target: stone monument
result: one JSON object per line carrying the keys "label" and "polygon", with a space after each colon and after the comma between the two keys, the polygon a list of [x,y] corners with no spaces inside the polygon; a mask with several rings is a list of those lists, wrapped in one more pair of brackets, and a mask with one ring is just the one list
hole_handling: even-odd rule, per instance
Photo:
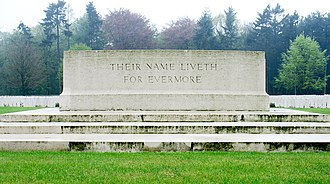
{"label": "stone monument", "polygon": [[60,96],[60,110],[65,111],[269,111],[269,98],[265,91],[265,57],[264,52],[246,51],[212,51],[190,50],[109,50],[107,51],[68,51],[64,53],[63,78],[63,92]]}
{"label": "stone monument", "polygon": [[203,151],[209,150],[228,151],[329,151],[330,125],[326,125],[330,120],[330,116],[292,112],[292,110],[276,109],[269,111],[269,98],[265,91],[265,57],[264,52],[230,51],[161,50],[121,50],[117,51],[69,51],[64,53],[64,68],[63,73],[64,85],[63,92],[60,96],[60,111],[56,108],[37,110],[4,115],[0,115],[0,122],[2,126],[0,130],[0,149],[12,151],[22,150],[91,151]]}

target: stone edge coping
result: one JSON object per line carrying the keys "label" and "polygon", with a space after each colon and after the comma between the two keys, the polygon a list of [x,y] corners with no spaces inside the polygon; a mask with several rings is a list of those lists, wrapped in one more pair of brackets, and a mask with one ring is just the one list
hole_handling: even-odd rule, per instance
{"label": "stone edge coping", "polygon": [[74,142],[273,142],[308,143],[330,143],[330,134],[160,134],[93,134],[0,134],[0,142],[63,142],[67,141]]}
{"label": "stone edge coping", "polygon": [[211,115],[216,114],[223,115],[221,114],[228,115],[254,114],[267,115],[319,115],[321,114],[301,111],[281,108],[271,108],[269,112],[259,111],[60,111],[59,108],[42,108],[44,109],[40,109],[34,110],[8,113],[4,115],[144,115],[142,114],[149,115],[157,115],[162,114],[169,115],[173,115],[177,114],[182,115],[206,115],[210,114]]}
{"label": "stone edge coping", "polygon": [[92,127],[101,126],[103,127],[108,126],[118,126],[122,127],[129,126],[142,126],[140,127],[146,126],[159,127],[176,126],[174,127],[181,126],[190,126],[199,127],[197,126],[206,127],[208,126],[213,127],[218,127],[216,126],[223,127],[330,127],[330,123],[326,123],[300,122],[87,122],[89,123],[81,122],[27,122],[21,123],[23,122],[0,122],[0,127],[31,127],[29,126],[38,127],[46,127],[50,126],[54,127],[71,126],[75,126],[79,127],[84,126]]}

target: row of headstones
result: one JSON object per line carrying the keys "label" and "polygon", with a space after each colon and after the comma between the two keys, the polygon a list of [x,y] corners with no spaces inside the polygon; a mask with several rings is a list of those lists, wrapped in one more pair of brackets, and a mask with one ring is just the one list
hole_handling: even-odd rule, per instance
{"label": "row of headstones", "polygon": [[270,96],[270,102],[276,106],[277,107],[285,107],[304,108],[330,108],[330,95],[283,95],[281,96]]}
{"label": "row of headstones", "polygon": [[[316,108],[330,108],[330,95],[283,95],[281,96],[270,96],[270,102],[274,104],[277,107],[286,107],[307,108],[313,107]],[[18,106],[33,107],[37,106],[44,107],[54,107],[58,106],[59,102],[59,96],[0,96],[0,106]]]}
{"label": "row of headstones", "polygon": [[59,96],[0,96],[0,106],[7,106],[26,107],[55,107],[59,105]]}

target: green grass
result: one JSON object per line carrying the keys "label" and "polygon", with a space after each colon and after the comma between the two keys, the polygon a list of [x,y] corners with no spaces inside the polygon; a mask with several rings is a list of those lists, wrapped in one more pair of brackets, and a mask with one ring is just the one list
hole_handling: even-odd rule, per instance
{"label": "green grass", "polygon": [[75,152],[0,152],[0,183],[329,183],[330,179],[330,152],[310,153],[261,153],[239,152],[206,152],[164,153],[147,152],[141,153],[97,153]]}
{"label": "green grass", "polygon": [[315,113],[326,114],[330,114],[330,108],[293,108],[294,110],[298,110],[303,111]]}
{"label": "green grass", "polygon": [[14,112],[24,111],[31,110],[39,109],[42,107],[0,107],[0,114],[2,114]]}

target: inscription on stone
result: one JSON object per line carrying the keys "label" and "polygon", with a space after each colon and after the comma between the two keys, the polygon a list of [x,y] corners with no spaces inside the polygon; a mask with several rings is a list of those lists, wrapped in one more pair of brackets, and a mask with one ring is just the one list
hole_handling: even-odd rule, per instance
{"label": "inscription on stone", "polygon": [[[204,64],[200,63],[158,63],[154,64],[150,63],[141,64],[137,63],[127,63],[123,64],[123,63],[119,64],[111,63],[110,66],[110,71],[114,72],[118,72],[119,76],[121,71],[141,71],[141,73],[148,70],[161,71],[173,71],[177,70],[178,72],[183,71],[210,71],[210,72],[218,70],[218,66],[216,63],[212,64],[208,63]],[[124,84],[129,83],[202,83],[202,76],[198,75],[198,76],[194,75],[194,76],[188,75],[190,76],[182,75],[152,75],[146,76],[138,75],[134,76],[128,75],[124,75],[123,80]]]}

